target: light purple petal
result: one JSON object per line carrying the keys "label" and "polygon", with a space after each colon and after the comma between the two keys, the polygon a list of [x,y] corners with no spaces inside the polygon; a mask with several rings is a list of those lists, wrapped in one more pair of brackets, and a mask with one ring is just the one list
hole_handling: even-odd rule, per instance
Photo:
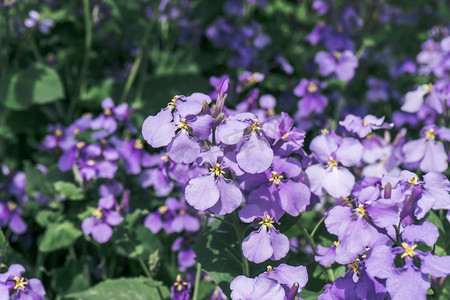
{"label": "light purple petal", "polygon": [[326,172],[324,177],[322,178],[323,182],[323,188],[332,196],[336,198],[344,197],[348,197],[350,194],[355,182],[355,179],[352,173],[345,168],[341,167],[333,167]]}
{"label": "light purple petal", "polygon": [[439,256],[433,255],[429,252],[420,256],[421,260],[421,271],[426,274],[429,274],[436,277],[445,277],[450,274],[450,256]]}
{"label": "light purple petal", "polygon": [[255,133],[251,133],[248,140],[244,141],[241,145],[236,156],[237,161],[240,167],[245,171],[252,174],[264,172],[266,170],[270,167],[273,161],[273,151],[270,146],[268,142],[263,138],[259,138]]}
{"label": "light purple petal", "polygon": [[200,147],[198,143],[192,138],[189,135],[185,130],[181,130],[170,143],[167,148],[168,154],[171,159],[175,162],[180,163],[190,163],[196,160],[196,159],[200,153]]}
{"label": "light purple petal", "polygon": [[167,108],[162,110],[155,116],[149,116],[144,122],[142,126],[142,134],[144,138],[152,147],[157,148],[168,145],[172,139],[175,135],[176,126],[172,121],[172,114],[170,109]]}
{"label": "light purple petal", "polygon": [[216,204],[219,199],[220,194],[218,186],[212,173],[207,175],[203,175],[190,180],[185,190],[186,201],[197,210],[205,210],[211,207]]}
{"label": "light purple petal", "polygon": [[220,193],[220,197],[218,202],[212,207],[210,209],[211,212],[216,215],[221,215],[233,212],[237,208],[239,207],[244,200],[243,194],[237,185],[233,181],[220,177],[217,182]]}
{"label": "light purple petal", "polygon": [[438,228],[430,222],[426,221],[420,225],[410,225],[406,227],[402,233],[402,238],[410,243],[423,242],[429,246],[435,244],[439,236]]}
{"label": "light purple petal", "polygon": [[111,237],[113,233],[113,232],[112,228],[108,225],[102,222],[100,222],[95,225],[94,226],[92,232],[92,236],[96,241],[100,243],[104,243],[108,241]]}
{"label": "light purple petal", "polygon": [[245,257],[249,260],[256,263],[260,263],[270,258],[273,254],[273,249],[271,245],[270,235],[263,225],[259,230],[251,233],[246,237],[242,243],[242,250]]}
{"label": "light purple petal", "polygon": [[382,245],[370,250],[365,261],[365,264],[367,271],[371,276],[381,278],[381,279],[386,278],[393,276],[394,272],[394,260],[395,256],[392,252],[390,247]]}
{"label": "light purple petal", "polygon": [[285,257],[289,251],[289,240],[285,235],[276,230],[272,228],[270,230],[270,240],[273,251],[273,255],[271,256],[271,260],[279,260]]}

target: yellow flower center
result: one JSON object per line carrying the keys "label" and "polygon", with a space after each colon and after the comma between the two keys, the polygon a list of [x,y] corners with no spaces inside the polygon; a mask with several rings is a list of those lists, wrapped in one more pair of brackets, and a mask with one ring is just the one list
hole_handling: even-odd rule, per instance
{"label": "yellow flower center", "polygon": [[167,212],[168,211],[168,207],[164,205],[162,207],[161,205],[158,209],[158,211],[161,213],[159,214],[163,214]]}
{"label": "yellow flower center", "polygon": [[333,244],[335,247],[339,247],[340,245],[340,241],[338,240],[339,241],[334,241]]}
{"label": "yellow flower center", "polygon": [[95,161],[93,160],[88,160],[87,165],[92,167],[93,166],[95,165]]}
{"label": "yellow flower center", "polygon": [[177,94],[176,97],[175,95],[169,103],[168,102],[168,107],[172,107],[170,108],[174,109],[176,108],[176,102],[179,98],[179,97]]}
{"label": "yellow flower center", "polygon": [[112,113],[111,109],[105,109],[104,112],[105,115],[111,115]]}
{"label": "yellow flower center", "polygon": [[92,214],[94,216],[98,218],[102,218],[103,214],[101,210],[101,208],[97,208]]}
{"label": "yellow flower center", "polygon": [[272,108],[270,109],[268,109],[267,112],[267,116],[271,116],[275,114],[275,110]]}
{"label": "yellow flower center", "polygon": [[62,134],[62,130],[61,129],[57,129],[55,132],[55,136],[58,137],[60,137]]}
{"label": "yellow flower center", "polygon": [[329,134],[329,130],[325,128],[321,130],[321,134],[324,135],[325,134]]}
{"label": "yellow flower center", "polygon": [[82,149],[86,144],[85,142],[81,141],[77,143],[76,146],[78,149]]}
{"label": "yellow flower center", "polygon": [[73,132],[75,135],[79,134],[80,132],[81,131],[77,128],[75,128]]}
{"label": "yellow flower center", "polygon": [[285,133],[282,137],[282,139],[286,139],[289,135],[289,133]]}
{"label": "yellow flower center", "polygon": [[358,274],[359,275],[360,275],[359,264],[360,260],[358,259],[355,260],[355,261],[350,264],[348,264],[348,267],[353,270],[353,272]]}
{"label": "yellow flower center", "polygon": [[364,126],[366,126],[370,123],[366,120],[364,120],[363,123]]}
{"label": "yellow flower center", "polygon": [[310,81],[307,88],[308,92],[313,93],[317,92],[318,88],[316,84],[315,83],[311,81],[311,83]]}
{"label": "yellow flower center", "polygon": [[9,210],[12,211],[16,209],[17,206],[18,205],[10,201],[8,201],[7,204]]}
{"label": "yellow flower center", "polygon": [[274,272],[276,268],[275,268],[270,265],[267,266],[267,271],[263,273]]}
{"label": "yellow flower center", "polygon": [[418,177],[416,176],[412,176],[409,182],[410,186],[414,186],[418,184]]}
{"label": "yellow flower center", "polygon": [[259,82],[259,81],[260,80],[256,79],[256,75],[258,74],[254,73],[247,79],[248,83],[253,84]]}
{"label": "yellow flower center", "polygon": [[426,92],[427,94],[431,92],[433,86],[432,83],[429,83],[426,88]]}
{"label": "yellow flower center", "polygon": [[175,281],[174,285],[180,293],[182,291],[184,286],[187,286],[187,282],[186,282],[182,280],[180,275],[178,274],[176,278],[176,283]]}
{"label": "yellow flower center", "polygon": [[180,124],[178,124],[178,128],[182,128],[183,129],[188,130],[188,125],[185,118],[182,118]]}
{"label": "yellow flower center", "polygon": [[425,131],[425,136],[427,141],[431,139],[435,140],[433,139],[435,139],[434,128],[431,128],[427,131]]}
{"label": "yellow flower center", "polygon": [[219,176],[226,173],[224,172],[226,171],[223,171],[220,164],[218,163],[216,163],[216,165],[214,167],[210,168],[210,171],[216,175],[214,176]]}
{"label": "yellow flower center", "polygon": [[407,243],[403,242],[402,245],[404,252],[401,256],[401,258],[407,257],[413,258],[416,254],[414,250],[417,246],[416,244],[410,247]]}
{"label": "yellow flower center", "polygon": [[163,156],[161,156],[161,160],[165,161],[166,163],[169,162],[169,159],[167,151],[166,154]]}
{"label": "yellow flower center", "polygon": [[25,285],[29,284],[27,283],[23,277],[20,278],[16,276],[12,279],[17,283],[15,283],[14,290],[16,290],[20,288],[23,290],[25,290]]}
{"label": "yellow flower center", "polygon": [[338,59],[342,56],[342,53],[338,51],[333,51],[333,53],[332,53],[335,58]]}
{"label": "yellow flower center", "polygon": [[266,228],[270,228],[274,226],[272,225],[274,222],[270,216],[266,214],[262,221],[261,221],[257,224],[263,225],[261,226],[266,226]]}
{"label": "yellow flower center", "polygon": [[328,164],[329,168],[336,167],[338,166],[338,164],[336,160],[332,157],[330,157],[330,161],[326,164]]}
{"label": "yellow flower center", "polygon": [[262,130],[261,129],[260,124],[257,119],[254,119],[254,123],[251,126],[251,131],[253,132]]}
{"label": "yellow flower center", "polygon": [[359,204],[357,208],[356,207],[355,211],[362,216],[364,216],[366,214],[366,210],[364,208],[362,204]]}
{"label": "yellow flower center", "polygon": [[272,177],[268,179],[270,181],[268,182],[273,182],[274,184],[278,186],[280,182],[283,177],[283,175],[279,175],[277,172],[273,171],[272,172]]}
{"label": "yellow flower center", "polygon": [[134,148],[139,149],[143,149],[144,146],[141,140],[139,139],[138,139],[135,141]]}

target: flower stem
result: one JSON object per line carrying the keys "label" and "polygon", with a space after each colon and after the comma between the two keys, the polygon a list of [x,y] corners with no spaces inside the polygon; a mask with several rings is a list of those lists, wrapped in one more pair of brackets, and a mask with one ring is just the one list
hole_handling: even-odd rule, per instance
{"label": "flower stem", "polygon": [[[150,18],[147,24],[143,38],[141,43],[141,47],[139,52],[134,61],[132,68],[128,77],[123,91],[120,99],[122,103],[127,98],[133,84],[138,73],[144,55],[147,55],[146,51],[148,42],[152,28],[154,23],[154,19]],[[140,99],[136,99],[136,100],[133,106],[141,106],[142,104]]]}
{"label": "flower stem", "polygon": [[201,264],[197,262],[196,267],[196,273],[194,289],[193,296],[192,300],[197,300],[198,296],[199,288],[201,273]]}
{"label": "flower stem", "polygon": [[316,225],[314,229],[313,230],[310,235],[311,235],[311,238],[313,238],[316,232],[322,223],[323,223],[325,216],[323,216]]}
{"label": "flower stem", "polygon": [[141,257],[138,257],[139,264],[140,264],[147,277],[152,278],[151,274],[148,268],[145,263]]}
{"label": "flower stem", "polygon": [[[243,233],[239,225],[239,219],[236,213],[235,212],[232,214],[233,218],[233,225],[237,235],[239,241],[239,245],[241,245],[243,240]],[[249,267],[248,262],[241,249],[242,263],[242,271],[244,276],[248,277],[249,275]]]}
{"label": "flower stem", "polygon": [[[301,230],[305,237],[307,242],[310,246],[314,255],[317,255],[316,250],[316,245],[312,237],[308,232],[307,230],[299,220],[297,223],[298,228]],[[333,282],[334,280],[334,275],[331,269],[330,268],[326,268],[321,265],[320,265],[322,269],[327,280]]]}
{"label": "flower stem", "polygon": [[89,56],[92,44],[92,28],[90,10],[89,4],[89,0],[83,0],[83,5],[85,32],[85,45],[83,57],[83,62],[79,82],[79,98],[83,97],[86,91],[86,83],[85,81],[89,64]]}

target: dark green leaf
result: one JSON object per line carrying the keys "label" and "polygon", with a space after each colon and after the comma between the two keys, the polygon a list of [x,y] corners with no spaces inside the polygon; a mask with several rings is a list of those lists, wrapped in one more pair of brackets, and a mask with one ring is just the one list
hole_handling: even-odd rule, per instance
{"label": "dark green leaf", "polygon": [[15,110],[22,110],[27,108],[33,104],[43,104],[55,101],[59,99],[63,98],[64,94],[61,80],[58,74],[53,68],[37,63],[12,75],[9,79],[1,84],[0,89],[5,100],[4,105],[8,108]]}
{"label": "dark green leaf", "polygon": [[[196,260],[202,264],[202,269],[209,274],[214,282],[221,287],[225,294],[230,295],[230,289],[229,284],[235,277],[242,274],[242,267],[236,259],[240,260],[242,254],[233,226],[219,220],[215,220],[209,224],[208,228],[202,230],[197,238],[193,248],[196,254]],[[231,221],[229,217],[225,218]]]}
{"label": "dark green leaf", "polygon": [[170,295],[169,289],[161,284],[150,279],[138,278],[124,278],[122,279],[106,280],[87,290],[71,294],[66,296],[66,299],[89,300],[156,300],[169,299]]}
{"label": "dark green leaf", "polygon": [[63,248],[67,247],[73,244],[83,233],[70,222],[67,221],[60,224],[56,224],[48,227],[43,236],[39,244],[39,250],[42,252],[51,252]]}
{"label": "dark green leaf", "polygon": [[80,188],[79,188],[72,183],[68,182],[58,181],[54,183],[54,187],[56,191],[56,192],[65,197],[72,200],[82,200],[84,197],[83,193]]}

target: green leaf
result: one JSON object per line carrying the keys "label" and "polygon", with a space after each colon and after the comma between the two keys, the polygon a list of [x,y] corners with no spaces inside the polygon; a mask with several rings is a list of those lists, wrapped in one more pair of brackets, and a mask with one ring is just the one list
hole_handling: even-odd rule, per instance
{"label": "green leaf", "polygon": [[35,218],[35,220],[40,226],[45,227],[57,222],[57,221],[61,220],[62,216],[59,214],[50,210],[40,210],[37,214]]}
{"label": "green leaf", "polygon": [[156,300],[169,299],[170,293],[167,287],[163,286],[160,282],[152,281],[151,279],[137,278],[121,278],[123,279],[106,280],[87,290],[67,295],[65,299],[90,300]]}
{"label": "green leaf", "polygon": [[0,229],[0,256],[4,261],[5,259],[7,254],[8,242],[5,237],[1,228]]}
{"label": "green leaf", "polygon": [[[233,226],[219,220],[215,220],[209,224],[208,228],[202,230],[196,239],[193,249],[196,254],[196,260],[202,264],[202,269],[210,275],[212,280],[221,288],[226,295],[230,296],[230,289],[229,284],[235,277],[242,274],[242,267],[236,259],[241,260],[241,248],[236,236]],[[231,222],[231,218],[227,216],[228,221]]]}
{"label": "green leaf", "polygon": [[76,186],[72,183],[68,182],[58,181],[54,183],[54,187],[57,193],[58,193],[63,196],[72,200],[82,200],[84,197],[82,190]]}
{"label": "green leaf", "polygon": [[0,89],[2,93],[0,97],[5,99],[4,106],[13,110],[25,110],[33,104],[46,104],[57,100],[63,98],[64,94],[63,87],[61,80],[58,74],[53,68],[37,63],[36,63],[14,74],[7,80],[0,84]]}
{"label": "green leaf", "polygon": [[39,244],[39,250],[42,252],[51,252],[63,248],[67,247],[73,244],[83,233],[70,222],[67,221],[60,224],[56,224],[48,227],[43,236]]}
{"label": "green leaf", "polygon": [[321,292],[315,292],[304,289],[300,292],[300,297],[305,300],[313,300],[318,299],[318,297],[323,293]]}

